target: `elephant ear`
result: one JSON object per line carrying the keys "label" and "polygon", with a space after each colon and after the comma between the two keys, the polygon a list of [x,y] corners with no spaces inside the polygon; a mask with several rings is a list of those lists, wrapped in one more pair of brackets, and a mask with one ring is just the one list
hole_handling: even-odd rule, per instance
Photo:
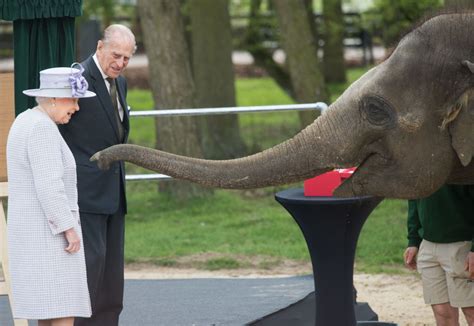
{"label": "elephant ear", "polygon": [[452,146],[454,149],[463,166],[468,166],[474,155],[474,88],[472,88],[463,93],[454,106],[448,111],[442,126],[443,127],[447,124],[451,138]]}

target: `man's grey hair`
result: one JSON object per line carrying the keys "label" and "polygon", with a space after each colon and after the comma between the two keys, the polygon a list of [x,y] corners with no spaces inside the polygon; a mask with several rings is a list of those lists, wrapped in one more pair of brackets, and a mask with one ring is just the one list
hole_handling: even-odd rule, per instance
{"label": "man's grey hair", "polygon": [[134,54],[137,48],[134,34],[133,33],[127,26],[120,24],[113,24],[109,26],[104,30],[104,36],[103,34],[102,42],[106,45],[111,42],[112,39],[117,35],[122,38],[127,39],[134,45],[134,49],[133,52]]}

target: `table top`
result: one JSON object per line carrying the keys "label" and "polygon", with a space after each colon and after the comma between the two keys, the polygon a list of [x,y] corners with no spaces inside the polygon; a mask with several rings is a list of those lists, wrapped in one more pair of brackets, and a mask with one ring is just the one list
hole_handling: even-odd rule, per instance
{"label": "table top", "polygon": [[276,200],[280,202],[292,203],[311,204],[319,203],[330,204],[344,204],[357,202],[374,200],[376,197],[371,196],[351,197],[347,198],[327,196],[304,196],[304,188],[292,188],[278,192],[275,196]]}

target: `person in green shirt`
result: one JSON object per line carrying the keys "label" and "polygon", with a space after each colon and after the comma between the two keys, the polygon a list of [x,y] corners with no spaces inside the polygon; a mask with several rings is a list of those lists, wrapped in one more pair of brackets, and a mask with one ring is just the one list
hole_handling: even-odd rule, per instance
{"label": "person in green shirt", "polygon": [[474,199],[474,185],[445,185],[428,198],[408,201],[408,247],[405,251],[404,256],[405,265],[412,270],[418,269],[422,279],[424,300],[426,304],[431,305],[438,326],[443,325],[450,326],[459,325],[459,308],[461,308],[469,325],[474,325]]}

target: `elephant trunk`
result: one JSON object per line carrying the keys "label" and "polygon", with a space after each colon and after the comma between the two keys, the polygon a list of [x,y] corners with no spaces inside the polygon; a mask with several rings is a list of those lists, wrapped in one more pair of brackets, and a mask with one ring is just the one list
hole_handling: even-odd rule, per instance
{"label": "elephant trunk", "polygon": [[112,162],[121,160],[133,163],[144,168],[168,175],[175,178],[191,181],[205,186],[232,189],[242,189],[272,186],[300,181],[339,167],[353,166],[357,164],[348,153],[347,149],[350,137],[341,133],[353,129],[343,117],[344,110],[337,110],[332,106],[330,114],[325,114],[294,137],[265,151],[249,156],[237,159],[219,161],[191,158],[130,144],[116,145],[108,148],[95,154],[90,160],[97,161],[100,168],[108,168]]}

